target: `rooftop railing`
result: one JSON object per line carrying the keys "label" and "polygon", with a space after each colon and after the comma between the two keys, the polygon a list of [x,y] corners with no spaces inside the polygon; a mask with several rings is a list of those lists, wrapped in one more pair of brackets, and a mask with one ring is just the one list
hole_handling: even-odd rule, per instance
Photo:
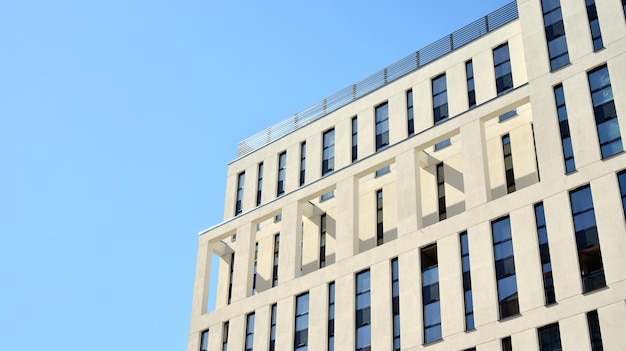
{"label": "rooftop railing", "polygon": [[410,73],[455,50],[518,18],[518,10],[516,0],[434,42],[360,81],[345,88],[308,108],[246,139],[239,143],[238,152],[239,157],[246,155],[332,112]]}

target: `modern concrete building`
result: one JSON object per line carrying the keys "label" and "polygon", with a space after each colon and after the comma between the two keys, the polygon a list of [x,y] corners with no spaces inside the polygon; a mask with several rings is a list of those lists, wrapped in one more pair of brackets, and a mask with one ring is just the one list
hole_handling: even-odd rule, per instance
{"label": "modern concrete building", "polygon": [[[281,350],[487,350],[626,350],[626,226],[624,206],[626,197],[626,157],[620,132],[626,127],[626,0],[520,0],[506,6],[241,143],[238,159],[229,164],[224,221],[200,234],[198,258],[188,350]],[[221,257],[215,311],[207,313],[211,258],[215,253]]]}

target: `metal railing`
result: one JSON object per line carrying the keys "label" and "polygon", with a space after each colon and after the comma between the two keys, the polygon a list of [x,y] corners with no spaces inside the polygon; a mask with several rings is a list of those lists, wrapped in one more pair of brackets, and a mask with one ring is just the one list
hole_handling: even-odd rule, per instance
{"label": "metal railing", "polygon": [[336,110],[412,72],[449,53],[518,18],[518,10],[516,0],[434,42],[358,82],[347,87],[310,107],[250,137],[239,143],[238,152],[239,157],[246,155]]}

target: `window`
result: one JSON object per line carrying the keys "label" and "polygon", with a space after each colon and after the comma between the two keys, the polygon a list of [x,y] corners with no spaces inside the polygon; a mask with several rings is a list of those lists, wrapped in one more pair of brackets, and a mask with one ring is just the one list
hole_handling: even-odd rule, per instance
{"label": "window", "polygon": [[274,239],[274,253],[273,264],[272,283],[272,287],[274,287],[278,285],[278,274],[279,256],[279,252],[280,234],[275,234]]}
{"label": "window", "polygon": [[352,141],[351,158],[352,162],[356,161],[358,158],[358,121],[356,116],[352,118]]}
{"label": "window", "polygon": [[392,291],[392,306],[393,320],[392,318],[393,326],[393,350],[397,351],[401,350],[400,335],[400,320],[399,297],[399,275],[398,258],[396,258],[391,261]]}
{"label": "window", "polygon": [[601,333],[598,315],[597,310],[587,312],[587,318],[589,330],[590,339],[592,348],[592,351],[603,351],[603,346]]}
{"label": "window", "polygon": [[334,331],[335,309],[335,283],[331,282],[329,285],[329,295],[328,318],[328,351],[334,351]]}
{"label": "window", "polygon": [[388,146],[389,144],[389,128],[388,115],[389,117],[388,103],[383,103],[375,108],[376,128],[376,152]]}
{"label": "window", "polygon": [[497,94],[499,95],[513,88],[513,82],[512,73],[508,43],[506,43],[498,47],[493,50],[495,75],[496,81]]}
{"label": "window", "polygon": [[335,129],[327,130],[323,135],[323,149],[322,172],[322,176],[323,176],[335,170],[334,159],[335,161]]}
{"label": "window", "polygon": [[602,158],[606,158],[619,152],[623,149],[620,132],[609,74],[607,66],[603,65],[588,73],[588,78],[592,99],[597,130],[601,150]]}
{"label": "window", "polygon": [[552,304],[556,302],[553,280],[552,273],[550,253],[548,242],[548,234],[547,230],[543,203],[539,203],[534,205],[535,213],[536,225],[538,236],[539,249],[543,276],[545,304],[548,305]]}
{"label": "window", "polygon": [[371,304],[370,295],[370,271],[368,270],[356,274],[356,311],[355,316],[356,338],[356,351],[371,351],[371,323],[370,308]]}
{"label": "window", "polygon": [[476,350],[475,346],[474,348],[465,349],[464,351],[476,351]]}
{"label": "window", "polygon": [[294,347],[294,351],[304,351],[308,350],[308,330],[309,298],[309,294],[305,293],[296,297],[296,309],[295,324]]}
{"label": "window", "polygon": [[230,265],[229,269],[230,269],[229,275],[229,279],[228,298],[228,304],[230,304],[232,299],[233,282],[234,276],[235,253],[233,252],[231,255]]}
{"label": "window", "polygon": [[540,351],[562,351],[561,344],[559,327],[558,322],[550,325],[545,326],[538,329],[538,335],[539,339]]}
{"label": "window", "polygon": [[448,105],[447,88],[446,77],[445,73],[444,73],[432,79],[433,112],[433,119],[435,125],[445,120],[449,117],[448,110]]}
{"label": "window", "polygon": [[378,169],[375,173],[375,177],[377,178],[390,172],[391,172],[390,166],[389,165],[384,167],[380,169]]}
{"label": "window", "polygon": [[270,332],[269,351],[275,351],[276,330],[277,318],[277,304],[272,304],[271,309]]}
{"label": "window", "polygon": [[262,161],[258,166],[258,174],[257,187],[256,204],[258,207],[261,203],[262,199],[262,195],[263,177],[264,165]]}
{"label": "window", "polygon": [[327,216],[325,213],[321,215],[320,220],[320,241],[319,264],[319,268],[324,268],[326,264],[326,243],[327,221]]}
{"label": "window", "polygon": [[256,294],[256,288],[257,272],[258,252],[258,241],[255,245],[254,261],[253,266],[253,280],[252,293],[253,295]]}
{"label": "window", "polygon": [[542,0],[543,17],[550,61],[551,70],[555,70],[569,63],[569,56],[561,9],[560,0]]}
{"label": "window", "polygon": [[376,240],[377,246],[384,244],[384,235],[383,212],[383,190],[381,189],[376,192],[377,202],[377,223]]}
{"label": "window", "polygon": [[286,152],[287,151],[283,152],[279,155],[278,170],[277,196],[282,196],[285,192],[285,188],[286,166],[286,156],[287,156]]}
{"label": "window", "polygon": [[320,202],[322,202],[328,200],[332,198],[334,198],[334,190],[332,190],[326,193],[321,195],[320,198]]}
{"label": "window", "polygon": [[406,93],[407,105],[407,112],[408,132],[408,136],[412,136],[414,133],[414,117],[413,98],[413,94],[412,90],[408,90]]}
{"label": "window", "polygon": [[586,0],[587,14],[589,22],[592,38],[594,51],[598,51],[599,49],[603,48],[603,44],[599,22],[595,2],[595,0]]}
{"label": "window", "polygon": [[425,248],[421,249],[422,290],[423,308],[424,342],[425,344],[440,340],[442,337],[439,290],[438,262],[437,249],[436,243]]}
{"label": "window", "polygon": [[237,189],[236,198],[235,215],[238,215],[242,213],[243,205],[244,188],[245,180],[245,172],[241,172],[238,176]]}
{"label": "window", "polygon": [[446,147],[450,145],[451,145],[451,139],[449,138],[444,140],[440,142],[439,142],[434,145],[434,150],[437,151]]}
{"label": "window", "polygon": [[465,315],[465,330],[471,330],[475,329],[473,306],[473,296],[471,284],[470,262],[468,240],[467,232],[462,232],[460,235],[461,259],[462,263],[462,274],[464,295]]}
{"label": "window", "polygon": [[510,138],[509,134],[502,136],[503,154],[504,158],[505,172],[507,193],[511,193],[516,190],[512,154]]}
{"label": "window", "polygon": [[222,351],[228,351],[228,347],[229,327],[229,322],[224,322],[223,326],[222,341]]}
{"label": "window", "polygon": [[563,86],[560,84],[554,87],[554,91],[560,130],[566,173],[570,173],[576,169],[570,131],[569,126],[568,117],[564,94]]}
{"label": "window", "polygon": [[618,178],[623,207],[625,216],[626,218],[626,170],[625,170],[618,173]]}
{"label": "window", "polygon": [[469,108],[476,106],[475,86],[474,79],[473,64],[472,60],[470,60],[465,63],[466,69],[468,96]]}
{"label": "window", "polygon": [[499,116],[499,122],[502,122],[517,115],[517,113],[516,109],[513,109],[504,113]]}
{"label": "window", "polygon": [[306,142],[302,142],[300,146],[300,170],[299,181],[299,185],[302,186],[305,184],[306,180]]}
{"label": "window", "polygon": [[254,336],[255,314],[256,313],[251,313],[247,315],[246,328],[245,349],[245,351],[253,351],[254,337]]}
{"label": "window", "polygon": [[208,350],[208,346],[209,330],[205,330],[201,333],[200,344],[200,351],[206,351]]}
{"label": "window", "polygon": [[510,222],[509,216],[491,222],[494,250],[494,254],[498,292],[500,319],[502,319],[519,313],[518,294],[516,280],[516,276]]}
{"label": "window", "polygon": [[502,347],[502,351],[512,351],[512,341],[510,336],[508,337],[506,337],[501,340]]}
{"label": "window", "polygon": [[437,165],[436,168],[437,191],[438,197],[438,209],[439,221],[443,220],[447,218],[445,192],[444,170],[444,166],[443,162]]}
{"label": "window", "polygon": [[570,199],[574,224],[578,252],[580,269],[583,286],[583,292],[589,292],[606,286],[602,259],[597,231],[595,215],[590,185],[587,185],[570,192]]}
{"label": "window", "polygon": [[626,0],[622,0],[623,10],[624,8],[624,14],[626,18]]}

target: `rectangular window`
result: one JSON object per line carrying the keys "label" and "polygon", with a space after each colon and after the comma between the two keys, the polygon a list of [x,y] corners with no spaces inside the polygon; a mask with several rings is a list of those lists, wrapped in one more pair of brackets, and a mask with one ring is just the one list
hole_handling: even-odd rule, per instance
{"label": "rectangular window", "polygon": [[465,63],[466,69],[468,96],[469,108],[476,106],[475,86],[474,79],[473,64],[472,60],[470,60]]}
{"label": "rectangular window", "polygon": [[285,151],[280,154],[279,153],[278,168],[278,173],[277,192],[277,196],[281,196],[285,193],[285,189],[286,167],[286,155],[287,157],[286,151]]}
{"label": "rectangular window", "polygon": [[543,17],[550,61],[551,70],[555,70],[569,63],[569,59],[568,50],[562,14],[561,9],[560,0],[542,0]]}
{"label": "rectangular window", "polygon": [[544,289],[545,304],[548,305],[552,304],[556,302],[552,273],[550,253],[548,241],[548,234],[547,230],[543,203],[534,204],[536,224],[541,262],[542,266]]}
{"label": "rectangular window", "polygon": [[462,263],[462,274],[464,295],[465,315],[465,330],[471,330],[475,329],[473,306],[473,296],[471,284],[470,261],[468,239],[467,232],[462,232],[460,235],[461,259]]}
{"label": "rectangular window", "polygon": [[587,15],[588,17],[592,38],[594,51],[598,51],[604,47],[601,34],[600,26],[598,17],[595,2],[595,0],[586,0]]}
{"label": "rectangular window", "polygon": [[264,165],[262,161],[258,166],[258,174],[257,187],[256,204],[258,207],[261,203],[262,199],[262,197],[263,177]]}
{"label": "rectangular window", "polygon": [[607,66],[603,65],[588,73],[588,78],[592,99],[597,130],[603,159],[622,151],[623,149],[621,137],[609,74]]}
{"label": "rectangular window", "polygon": [[446,77],[445,73],[444,73],[432,79],[432,86],[433,108],[433,119],[435,125],[449,118],[448,107],[448,103],[447,88]]}
{"label": "rectangular window", "polygon": [[380,169],[375,172],[375,177],[377,178],[388,173],[390,173],[391,169],[390,170],[390,165],[389,165]]}
{"label": "rectangular window", "polygon": [[446,204],[445,193],[444,167],[443,162],[437,165],[436,168],[437,191],[438,197],[438,209],[439,221],[443,220],[447,218]]}
{"label": "rectangular window", "polygon": [[334,190],[332,190],[326,193],[321,195],[320,198],[320,202],[323,202],[328,200],[332,198],[334,198]]}
{"label": "rectangular window", "polygon": [[229,329],[229,322],[224,322],[223,326],[222,341],[222,351],[228,351],[228,347]]}
{"label": "rectangular window", "polygon": [[356,338],[355,342],[356,346],[355,351],[371,351],[371,321],[370,308],[371,304],[370,293],[370,271],[368,270],[356,274],[356,311],[355,316]]}
{"label": "rectangular window", "polygon": [[503,153],[504,159],[505,173],[506,181],[507,193],[511,193],[516,190],[513,164],[511,143],[509,134],[502,136]]}
{"label": "rectangular window", "polygon": [[352,141],[351,158],[352,162],[356,161],[358,158],[358,121],[356,116],[352,118]]}
{"label": "rectangular window", "polygon": [[376,152],[388,146],[389,144],[389,124],[388,120],[389,114],[388,103],[385,102],[375,108],[376,130]]}
{"label": "rectangular window", "polygon": [[499,122],[502,122],[517,115],[517,113],[516,109],[512,109],[512,110],[506,112],[500,115],[499,116]]}
{"label": "rectangular window", "polygon": [[574,155],[569,126],[568,116],[562,83],[554,87],[554,92],[559,123],[565,166],[566,173],[573,172],[576,168],[574,159]]}
{"label": "rectangular window", "polygon": [[328,318],[328,351],[334,351],[334,340],[335,330],[334,326],[335,316],[335,283],[331,282],[329,285],[329,295]]}
{"label": "rectangular window", "polygon": [[400,334],[400,320],[399,297],[399,275],[398,258],[396,258],[391,261],[392,285],[392,306],[393,320],[392,318],[393,326],[393,351],[401,351]]}
{"label": "rectangular window", "polygon": [[619,183],[622,202],[624,213],[626,219],[626,170],[625,170],[618,173],[618,179]]}
{"label": "rectangular window", "polygon": [[545,326],[538,329],[538,335],[539,339],[540,351],[562,351],[560,336],[559,326],[558,322],[550,325]]}
{"label": "rectangular window", "polygon": [[309,294],[305,293],[296,297],[296,309],[295,324],[294,347],[294,351],[306,351],[308,348],[308,328],[309,320],[308,322],[309,306]]}
{"label": "rectangular window", "polygon": [[441,316],[439,290],[438,261],[437,245],[435,244],[421,249],[422,290],[423,308],[424,342],[426,344],[442,339]]}
{"label": "rectangular window", "polygon": [[279,256],[279,252],[280,234],[275,234],[274,239],[274,253],[273,264],[272,283],[272,287],[274,287],[278,285],[278,274]]}
{"label": "rectangular window", "polygon": [[206,351],[208,350],[208,346],[209,330],[204,330],[201,335],[200,344],[200,351]]}
{"label": "rectangular window", "polygon": [[237,189],[236,198],[235,215],[238,215],[242,213],[243,207],[244,186],[245,182],[245,172],[241,172],[238,176]]}
{"label": "rectangular window", "polygon": [[512,238],[511,233],[510,219],[508,216],[491,222],[494,250],[494,254],[498,292],[500,319],[502,319],[519,313],[518,293],[517,287]]}
{"label": "rectangular window", "polygon": [[255,245],[254,261],[253,266],[253,280],[252,293],[253,295],[256,294],[256,288],[257,272],[258,252],[258,241]]}
{"label": "rectangular window", "polygon": [[277,318],[277,304],[272,304],[271,309],[270,332],[269,351],[275,351],[276,330]]}
{"label": "rectangular window", "polygon": [[325,213],[321,215],[320,220],[320,241],[319,264],[319,268],[324,268],[326,263],[326,243],[327,221],[327,216]]}
{"label": "rectangular window", "polygon": [[587,312],[587,318],[592,351],[603,351],[603,346],[601,333],[598,315],[597,310]]}
{"label": "rectangular window", "polygon": [[230,304],[231,303],[233,286],[234,272],[235,254],[234,251],[231,255],[230,264],[229,280],[228,297],[228,304]]}
{"label": "rectangular window", "polygon": [[383,210],[383,190],[381,189],[376,192],[377,204],[377,225],[376,238],[377,246],[384,244],[384,233]]}
{"label": "rectangular window", "polygon": [[626,16],[626,0],[622,0],[622,2],[625,18]]}
{"label": "rectangular window", "polygon": [[323,176],[335,170],[335,164],[334,166],[335,156],[335,129],[327,130],[323,135],[323,148],[322,171],[322,176]]}
{"label": "rectangular window", "polygon": [[583,286],[583,292],[589,292],[606,286],[599,240],[597,231],[594,207],[592,198],[591,187],[587,185],[570,192],[570,199],[575,231],[579,260],[580,269]]}
{"label": "rectangular window", "polygon": [[306,178],[306,142],[302,142],[300,146],[300,168],[299,185],[302,186],[305,184]]}
{"label": "rectangular window", "polygon": [[496,82],[497,94],[499,95],[513,88],[512,68],[511,67],[509,49],[508,43],[504,43],[506,44],[501,45],[493,50],[494,64]]}
{"label": "rectangular window", "polygon": [[253,351],[254,337],[254,336],[255,314],[256,313],[251,313],[247,315],[246,328],[245,349],[245,351]]}
{"label": "rectangular window", "polygon": [[502,347],[502,351],[511,351],[513,350],[512,345],[512,341],[510,336],[508,337],[506,337],[501,340]]}
{"label": "rectangular window", "polygon": [[412,136],[414,133],[414,117],[413,98],[413,94],[412,90],[408,90],[406,94],[407,102],[407,112],[408,132],[408,136]]}

